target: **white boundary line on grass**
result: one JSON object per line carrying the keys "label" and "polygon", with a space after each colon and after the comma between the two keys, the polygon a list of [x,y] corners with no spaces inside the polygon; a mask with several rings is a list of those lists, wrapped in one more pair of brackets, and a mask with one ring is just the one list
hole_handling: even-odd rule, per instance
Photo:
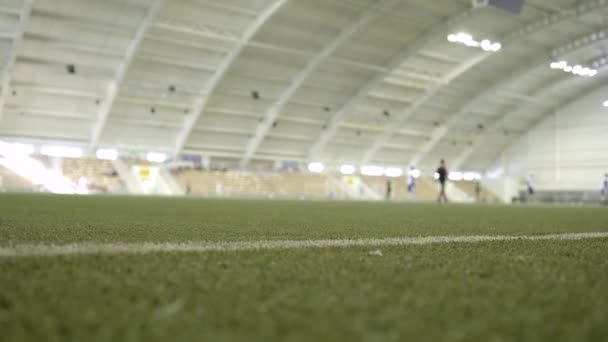
{"label": "white boundary line on grass", "polygon": [[421,245],[445,243],[469,243],[495,241],[529,241],[574,240],[608,238],[608,232],[599,232],[595,233],[566,233],[562,234],[509,236],[502,235],[492,236],[487,235],[477,236],[439,236],[417,237],[402,237],[374,239],[300,240],[286,240],[201,242],[173,243],[84,243],[60,245],[48,245],[44,244],[32,245],[19,245],[4,247],[0,247],[0,257],[17,257],[40,256],[46,257],[68,255],[88,255],[103,254],[107,255],[122,254],[141,254],[179,252],[194,252],[198,253],[218,251],[238,251],[284,249],[345,247],[361,246],[366,247],[395,246]]}

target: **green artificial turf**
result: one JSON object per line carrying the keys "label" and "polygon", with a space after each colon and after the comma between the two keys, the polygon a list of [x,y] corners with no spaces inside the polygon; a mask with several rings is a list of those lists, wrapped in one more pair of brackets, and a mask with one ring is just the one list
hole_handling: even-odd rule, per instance
{"label": "green artificial turf", "polygon": [[313,340],[356,341],[606,341],[608,332],[608,239],[598,240],[561,242],[502,242],[382,248],[383,257],[371,257],[366,248],[266,251],[195,254],[158,254],[134,256],[95,256],[11,259],[1,260],[0,325],[4,341],[30,340],[35,341],[122,341],[126,340],[187,341],[198,340],[221,341],[309,341]]}
{"label": "green artificial turf", "polygon": [[0,246],[22,243],[63,243],[87,241],[100,242],[136,242],[140,241],[171,242],[209,240],[214,241],[235,240],[360,238],[406,236],[523,234],[527,235],[543,233],[608,231],[608,209],[603,207],[567,207],[557,206],[541,207],[478,205],[452,205],[352,202],[257,201],[154,198],[136,197],[82,197],[42,195],[0,194]]}
{"label": "green artificial turf", "polygon": [[[194,253],[157,253],[138,255],[81,255],[46,257],[0,257],[0,341],[404,341],[608,341],[608,245],[608,237],[576,241],[503,241],[472,243],[444,243],[421,246],[325,248]],[[382,203],[242,201],[154,198],[0,195],[0,246],[35,243],[172,241],[353,238],[430,235],[531,234],[608,231],[608,209],[597,207],[534,207],[388,204]],[[382,257],[368,254],[374,249],[382,250]]]}

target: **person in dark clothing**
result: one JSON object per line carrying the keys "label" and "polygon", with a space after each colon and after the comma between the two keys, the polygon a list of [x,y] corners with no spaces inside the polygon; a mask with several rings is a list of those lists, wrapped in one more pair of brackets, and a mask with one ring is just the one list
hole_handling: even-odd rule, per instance
{"label": "person in dark clothing", "polygon": [[481,196],[481,183],[479,179],[476,179],[474,185],[475,193],[476,197],[476,201],[479,202],[480,202]]}
{"label": "person in dark clothing", "polygon": [[392,188],[392,184],[390,180],[388,180],[386,184],[386,199],[387,201],[391,199]]}
{"label": "person in dark clothing", "polygon": [[416,182],[416,171],[417,171],[414,166],[411,166],[407,176],[407,184],[408,198],[409,200],[413,200],[415,196]]}
{"label": "person in dark clothing", "polygon": [[445,186],[448,176],[448,171],[446,167],[445,166],[445,162],[442,158],[439,168],[437,170],[437,174],[439,175],[440,191],[437,201],[441,204],[442,200],[447,203],[448,199],[445,192]]}

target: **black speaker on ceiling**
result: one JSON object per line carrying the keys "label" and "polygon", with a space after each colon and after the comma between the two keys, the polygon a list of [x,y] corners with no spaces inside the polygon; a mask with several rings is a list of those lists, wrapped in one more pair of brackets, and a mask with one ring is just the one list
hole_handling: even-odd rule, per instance
{"label": "black speaker on ceiling", "polygon": [[485,7],[489,5],[499,8],[513,14],[517,15],[521,14],[521,11],[523,7],[525,0],[472,0],[473,7],[477,8],[481,7]]}

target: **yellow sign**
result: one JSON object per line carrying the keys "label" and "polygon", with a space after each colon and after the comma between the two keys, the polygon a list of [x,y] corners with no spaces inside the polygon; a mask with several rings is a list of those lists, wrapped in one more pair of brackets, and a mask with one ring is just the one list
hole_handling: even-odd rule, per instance
{"label": "yellow sign", "polygon": [[139,174],[140,178],[145,180],[150,178],[150,168],[146,166],[141,166],[139,169]]}

